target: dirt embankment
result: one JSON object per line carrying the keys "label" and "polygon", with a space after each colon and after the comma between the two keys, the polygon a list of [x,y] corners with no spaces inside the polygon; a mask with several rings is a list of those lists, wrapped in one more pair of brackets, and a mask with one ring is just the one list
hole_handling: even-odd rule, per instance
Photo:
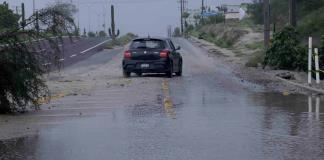
{"label": "dirt embankment", "polygon": [[205,26],[199,29],[199,33],[191,37],[191,41],[208,52],[210,56],[220,59],[233,68],[233,72],[239,77],[253,83],[259,84],[271,91],[287,93],[299,93],[306,94],[311,93],[306,90],[284,82],[278,79],[278,75],[289,75],[291,80],[298,83],[304,83],[306,79],[306,74],[302,72],[287,71],[281,70],[272,70],[269,68],[263,69],[262,63],[264,55],[263,46],[263,35],[262,30],[256,28],[252,28],[240,26],[232,26],[216,25],[212,26]]}

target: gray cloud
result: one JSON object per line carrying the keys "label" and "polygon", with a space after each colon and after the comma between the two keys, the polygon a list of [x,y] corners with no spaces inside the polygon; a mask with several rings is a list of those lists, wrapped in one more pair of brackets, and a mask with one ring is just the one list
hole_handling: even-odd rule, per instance
{"label": "gray cloud", "polygon": [[[94,31],[103,30],[104,19],[106,21],[107,27],[110,25],[110,5],[114,3],[116,12],[116,27],[120,29],[122,33],[129,32],[133,32],[144,36],[148,34],[164,36],[166,33],[166,29],[168,25],[179,26],[179,13],[180,15],[178,0],[72,0],[73,3],[79,6],[79,14],[75,16],[77,21],[80,16],[80,26],[81,30],[85,29]],[[11,9],[23,2],[26,4],[26,10],[28,14],[32,14],[32,0],[6,0],[9,2]],[[205,0],[207,4],[213,5],[228,4],[238,4],[242,2],[250,2],[250,0]],[[36,9],[42,8],[50,4],[60,0],[35,0],[36,4]],[[189,0],[188,7],[191,8],[200,8],[201,0]],[[62,0],[60,1],[70,2],[71,0]],[[2,3],[5,0],[1,0]]]}

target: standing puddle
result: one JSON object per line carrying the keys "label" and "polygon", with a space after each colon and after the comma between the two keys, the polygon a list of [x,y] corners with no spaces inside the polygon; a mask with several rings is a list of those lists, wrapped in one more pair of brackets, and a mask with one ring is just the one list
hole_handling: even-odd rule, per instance
{"label": "standing puddle", "polygon": [[36,159],[36,153],[38,138],[37,136],[32,136],[34,137],[23,137],[15,139],[0,141],[0,160],[32,160]]}
{"label": "standing puddle", "polygon": [[[200,94],[199,90],[191,93],[194,98],[189,99],[182,105],[173,108],[177,115],[177,119],[170,119],[164,112],[164,106],[136,106],[112,111],[104,116],[78,120],[60,125],[49,129],[42,129],[37,136],[20,138],[11,140],[0,141],[0,160],[45,160],[68,159],[84,160],[93,159],[130,159],[134,158],[143,160],[150,159],[154,156],[163,159],[217,159],[217,156],[228,159],[323,159],[324,151],[324,111],[323,107],[324,101],[323,97],[266,93],[226,94],[217,94],[206,89]],[[201,157],[200,152],[205,152],[205,157]],[[188,95],[184,93],[179,95]]]}

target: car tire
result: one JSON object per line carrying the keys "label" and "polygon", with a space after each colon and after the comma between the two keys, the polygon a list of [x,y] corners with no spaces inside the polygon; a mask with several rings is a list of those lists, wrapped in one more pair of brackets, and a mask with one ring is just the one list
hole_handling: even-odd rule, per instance
{"label": "car tire", "polygon": [[131,76],[131,72],[128,72],[124,70],[123,72],[123,76],[126,78],[129,78]]}
{"label": "car tire", "polygon": [[141,72],[137,72],[136,74],[139,78],[140,77],[143,75]]}
{"label": "car tire", "polygon": [[173,74],[173,66],[171,62],[169,69],[170,67],[169,71],[166,72],[166,76],[169,78],[172,78]]}
{"label": "car tire", "polygon": [[176,72],[177,77],[178,76],[182,76],[182,60],[180,63],[179,70],[180,71]]}

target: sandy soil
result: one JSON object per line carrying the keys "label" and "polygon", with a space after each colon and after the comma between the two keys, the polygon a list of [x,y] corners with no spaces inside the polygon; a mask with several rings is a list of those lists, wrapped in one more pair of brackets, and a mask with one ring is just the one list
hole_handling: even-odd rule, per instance
{"label": "sandy soil", "polygon": [[[288,71],[280,70],[262,69],[262,67],[252,68],[254,67],[246,67],[245,65],[249,58],[254,52],[253,50],[248,50],[245,45],[260,41],[260,33],[255,33],[251,31],[244,36],[236,43],[232,49],[228,49],[219,47],[214,44],[198,38],[192,37],[189,40],[195,45],[205,50],[210,54],[208,55],[216,59],[221,60],[227,65],[231,67],[236,76],[252,83],[258,84],[264,86],[266,90],[274,92],[281,92],[285,94],[297,93],[300,94],[309,94],[310,92],[306,90],[284,82],[278,79],[276,75],[283,73],[287,73]],[[293,74],[296,82],[303,82],[305,78],[306,74],[305,73],[289,71],[290,74]],[[234,51],[241,50],[239,55]]]}

